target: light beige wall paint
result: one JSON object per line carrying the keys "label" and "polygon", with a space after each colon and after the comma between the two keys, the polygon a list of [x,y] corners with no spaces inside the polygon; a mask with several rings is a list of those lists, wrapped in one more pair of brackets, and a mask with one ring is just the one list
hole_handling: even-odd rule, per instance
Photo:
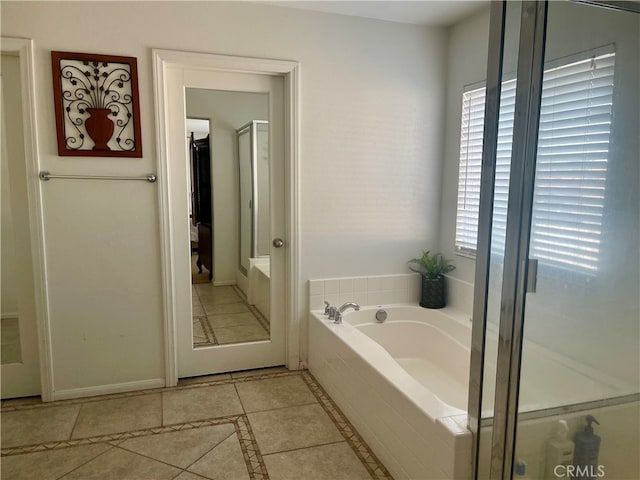
{"label": "light beige wall paint", "polygon": [[268,120],[268,96],[262,94],[215,91],[190,88],[186,90],[187,117],[210,119],[212,159],[213,214],[215,238],[214,247],[214,281],[219,282],[235,282],[238,263],[239,241],[238,208],[239,190],[236,130],[251,120]]}
{"label": "light beige wall paint", "polygon": [[[444,96],[445,30],[241,2],[126,2],[1,2],[3,35],[34,38],[41,168],[57,173],[133,175],[156,171],[155,131],[151,58],[151,48],[160,48],[292,60],[301,62],[300,189],[300,311],[302,356],[306,356],[307,279],[313,278],[407,272],[405,262],[438,239]],[[61,390],[163,378],[162,309],[157,185],[135,182],[50,181],[43,189],[55,388]],[[51,80],[50,50],[72,51],[134,56],[138,58],[144,158],[140,159],[62,158],[57,156]]]}
{"label": "light beige wall paint", "polygon": [[439,249],[445,257],[452,260],[457,268],[450,275],[469,282],[474,282],[475,261],[455,254],[454,244],[455,236],[460,146],[460,136],[462,96],[465,86],[482,81],[486,78],[489,31],[489,9],[485,10],[458,23],[449,29],[445,128],[444,133],[444,159],[442,173],[442,195],[441,202],[442,208],[439,232]]}

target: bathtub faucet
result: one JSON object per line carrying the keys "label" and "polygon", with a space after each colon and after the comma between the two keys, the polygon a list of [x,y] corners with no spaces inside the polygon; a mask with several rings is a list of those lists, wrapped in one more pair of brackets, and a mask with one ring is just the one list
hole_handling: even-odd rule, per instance
{"label": "bathtub faucet", "polygon": [[324,302],[325,306],[324,315],[329,316],[327,317],[331,320],[335,320],[335,316],[337,311],[337,307],[331,306],[329,302],[325,301]]}
{"label": "bathtub faucet", "polygon": [[357,312],[360,308],[359,304],[352,302],[347,302],[337,309],[337,310],[335,314],[334,324],[338,324],[342,323],[342,313],[343,313],[349,308],[353,308]]}

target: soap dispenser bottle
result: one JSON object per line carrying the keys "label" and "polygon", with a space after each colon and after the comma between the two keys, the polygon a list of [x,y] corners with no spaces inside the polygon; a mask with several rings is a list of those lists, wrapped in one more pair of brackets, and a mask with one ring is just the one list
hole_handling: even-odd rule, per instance
{"label": "soap dispenser bottle", "polygon": [[545,480],[567,479],[567,467],[572,465],[574,458],[574,443],[568,439],[569,429],[566,420],[559,420],[556,424],[553,437],[547,442],[546,457]]}
{"label": "soap dispenser bottle", "polygon": [[600,424],[592,415],[588,415],[584,418],[587,424],[584,429],[577,432],[574,437],[575,447],[575,451],[573,463],[576,468],[576,474],[575,479],[582,480],[594,479],[598,470],[598,460],[601,438],[595,434],[591,423]]}
{"label": "soap dispenser bottle", "polygon": [[527,474],[527,464],[524,460],[517,459],[514,469],[514,473],[513,480],[528,480],[531,478]]}

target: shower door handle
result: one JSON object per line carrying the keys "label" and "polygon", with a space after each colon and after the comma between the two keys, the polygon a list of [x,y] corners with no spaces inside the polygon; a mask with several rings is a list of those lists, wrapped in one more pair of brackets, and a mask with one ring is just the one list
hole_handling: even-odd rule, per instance
{"label": "shower door handle", "polygon": [[531,259],[531,257],[528,261],[527,281],[527,285],[526,292],[529,293],[536,293],[537,287],[538,263],[538,259]]}

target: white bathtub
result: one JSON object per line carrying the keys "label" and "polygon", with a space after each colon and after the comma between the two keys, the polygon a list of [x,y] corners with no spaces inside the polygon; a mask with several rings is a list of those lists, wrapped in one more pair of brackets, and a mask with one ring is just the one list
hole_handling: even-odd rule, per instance
{"label": "white bathtub", "polygon": [[340,407],[396,479],[422,479],[469,478],[471,473],[471,433],[465,428],[471,326],[468,318],[450,309],[430,310],[411,305],[384,306],[388,316],[384,324],[375,321],[375,313],[380,307],[364,307],[358,312],[345,313],[342,324],[336,326],[320,312],[311,312],[309,322],[309,369]]}
{"label": "white bathtub", "polygon": [[254,305],[267,320],[270,320],[270,259],[267,255],[266,257],[250,258],[249,263],[247,300],[250,304]]}

